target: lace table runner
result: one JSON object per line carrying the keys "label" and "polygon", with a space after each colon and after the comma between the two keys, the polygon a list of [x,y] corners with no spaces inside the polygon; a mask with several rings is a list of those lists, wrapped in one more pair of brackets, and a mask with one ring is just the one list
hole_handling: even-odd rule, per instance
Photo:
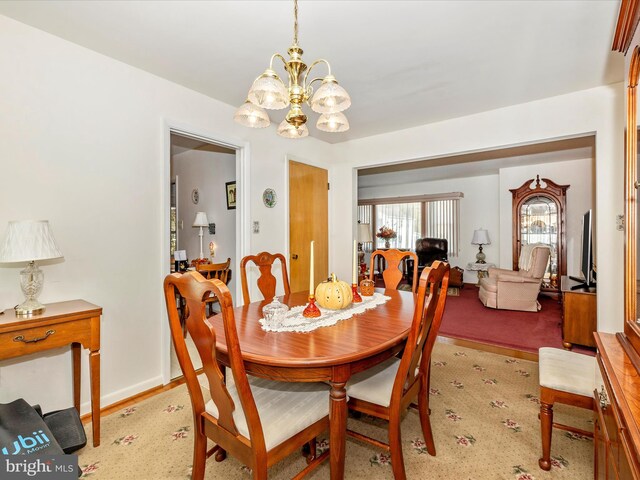
{"label": "lace table runner", "polygon": [[320,317],[312,318],[306,318],[301,314],[307,305],[292,307],[286,315],[284,320],[278,326],[268,325],[263,317],[259,320],[263,330],[271,332],[309,332],[321,327],[332,326],[342,320],[346,320],[357,314],[362,313],[367,309],[371,309],[388,301],[390,297],[375,292],[373,296],[362,296],[362,302],[356,303],[352,303],[349,307],[339,310],[332,310],[319,307],[321,313]]}

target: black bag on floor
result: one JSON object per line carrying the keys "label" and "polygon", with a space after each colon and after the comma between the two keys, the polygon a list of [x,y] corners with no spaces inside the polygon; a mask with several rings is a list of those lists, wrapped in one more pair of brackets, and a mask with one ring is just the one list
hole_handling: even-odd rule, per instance
{"label": "black bag on floor", "polygon": [[44,421],[51,431],[56,440],[66,454],[72,453],[84,447],[87,442],[86,434],[78,413],[74,406],[66,409],[50,412],[43,416]]}
{"label": "black bag on floor", "polygon": [[0,454],[9,455],[61,455],[65,453],[57,441],[52,432],[43,419],[34,408],[21,398],[6,404],[0,404]]}

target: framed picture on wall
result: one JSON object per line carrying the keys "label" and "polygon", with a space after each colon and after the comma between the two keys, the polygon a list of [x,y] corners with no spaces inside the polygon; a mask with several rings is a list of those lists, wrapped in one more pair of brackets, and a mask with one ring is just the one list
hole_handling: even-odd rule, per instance
{"label": "framed picture on wall", "polygon": [[231,182],[226,182],[226,197],[227,209],[236,209],[236,181]]}

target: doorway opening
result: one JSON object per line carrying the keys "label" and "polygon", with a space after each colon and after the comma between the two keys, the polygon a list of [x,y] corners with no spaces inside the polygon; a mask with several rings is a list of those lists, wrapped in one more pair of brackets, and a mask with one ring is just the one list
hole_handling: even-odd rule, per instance
{"label": "doorway opening", "polygon": [[[512,190],[538,175],[569,185],[566,204],[566,275],[576,275],[580,268],[581,220],[584,212],[596,207],[595,137],[592,133],[569,138],[551,139],[530,144],[498,147],[494,149],[386,165],[361,168],[357,173],[358,205],[393,203],[393,208],[403,201],[421,195],[441,195],[462,192],[464,196],[460,201],[459,250],[456,255],[449,255],[450,266],[463,268],[465,285],[458,295],[450,297],[440,333],[450,339],[509,349],[510,355],[514,352],[535,353],[541,345],[562,348],[563,334],[561,319],[562,309],[557,301],[557,296],[546,298],[541,311],[525,313],[507,310],[494,310],[483,307],[478,298],[477,273],[474,268],[478,247],[472,240],[476,229],[487,230],[491,242],[483,245],[487,263],[511,270],[513,263],[513,245]],[[406,218],[399,209],[377,210],[375,219],[367,218],[362,207],[358,209],[358,220],[365,224],[391,227],[396,232]],[[417,240],[433,235],[426,234],[417,227],[407,241],[407,248],[414,249]],[[472,308],[477,310],[476,318],[492,317],[490,321],[479,322],[473,331],[468,320]],[[365,265],[369,263],[370,250],[375,249],[376,243],[364,243]],[[523,328],[513,326],[520,316],[527,317]],[[368,238],[382,242],[371,229]],[[413,216],[420,220],[423,210]]]}
{"label": "doorway opening", "polygon": [[[169,248],[167,261],[170,272],[192,270],[202,263],[222,263],[230,259],[231,273],[228,277],[227,285],[236,304],[237,265],[241,257],[238,248],[240,244],[238,236],[239,229],[237,187],[238,158],[239,148],[217,143],[211,140],[182,132],[170,130],[170,147],[169,170],[170,191],[168,244]],[[171,380],[182,375],[173,346],[171,344],[168,378]],[[201,368],[200,359],[192,339],[185,328],[185,336],[191,359],[196,369]],[[181,318],[186,314],[178,298]],[[219,310],[215,303],[212,307],[215,315]]]}

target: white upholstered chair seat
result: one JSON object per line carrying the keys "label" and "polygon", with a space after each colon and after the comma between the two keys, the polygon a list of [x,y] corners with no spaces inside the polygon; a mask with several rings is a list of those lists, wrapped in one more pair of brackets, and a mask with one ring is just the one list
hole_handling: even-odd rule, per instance
{"label": "white upholstered chair seat", "polygon": [[593,392],[596,387],[596,361],[595,357],[555,348],[547,347],[539,348],[539,378],[540,386],[553,389],[584,396],[592,396]]}
{"label": "white upholstered chair seat", "polygon": [[394,357],[372,368],[352,376],[346,386],[347,393],[348,397],[366,401],[375,404],[386,407],[390,406],[391,395],[394,382],[400,363],[400,359]]}
{"label": "white upholstered chair seat", "polygon": [[[264,434],[266,450],[268,451],[300,432],[329,414],[329,388],[326,384],[314,383],[301,383],[281,382],[248,376],[251,389],[259,415]],[[249,432],[245,416],[235,386],[232,381],[227,381],[227,387],[235,405],[233,416],[238,432],[249,439]],[[211,399],[205,406],[205,411],[213,416],[218,418],[218,409]]]}

